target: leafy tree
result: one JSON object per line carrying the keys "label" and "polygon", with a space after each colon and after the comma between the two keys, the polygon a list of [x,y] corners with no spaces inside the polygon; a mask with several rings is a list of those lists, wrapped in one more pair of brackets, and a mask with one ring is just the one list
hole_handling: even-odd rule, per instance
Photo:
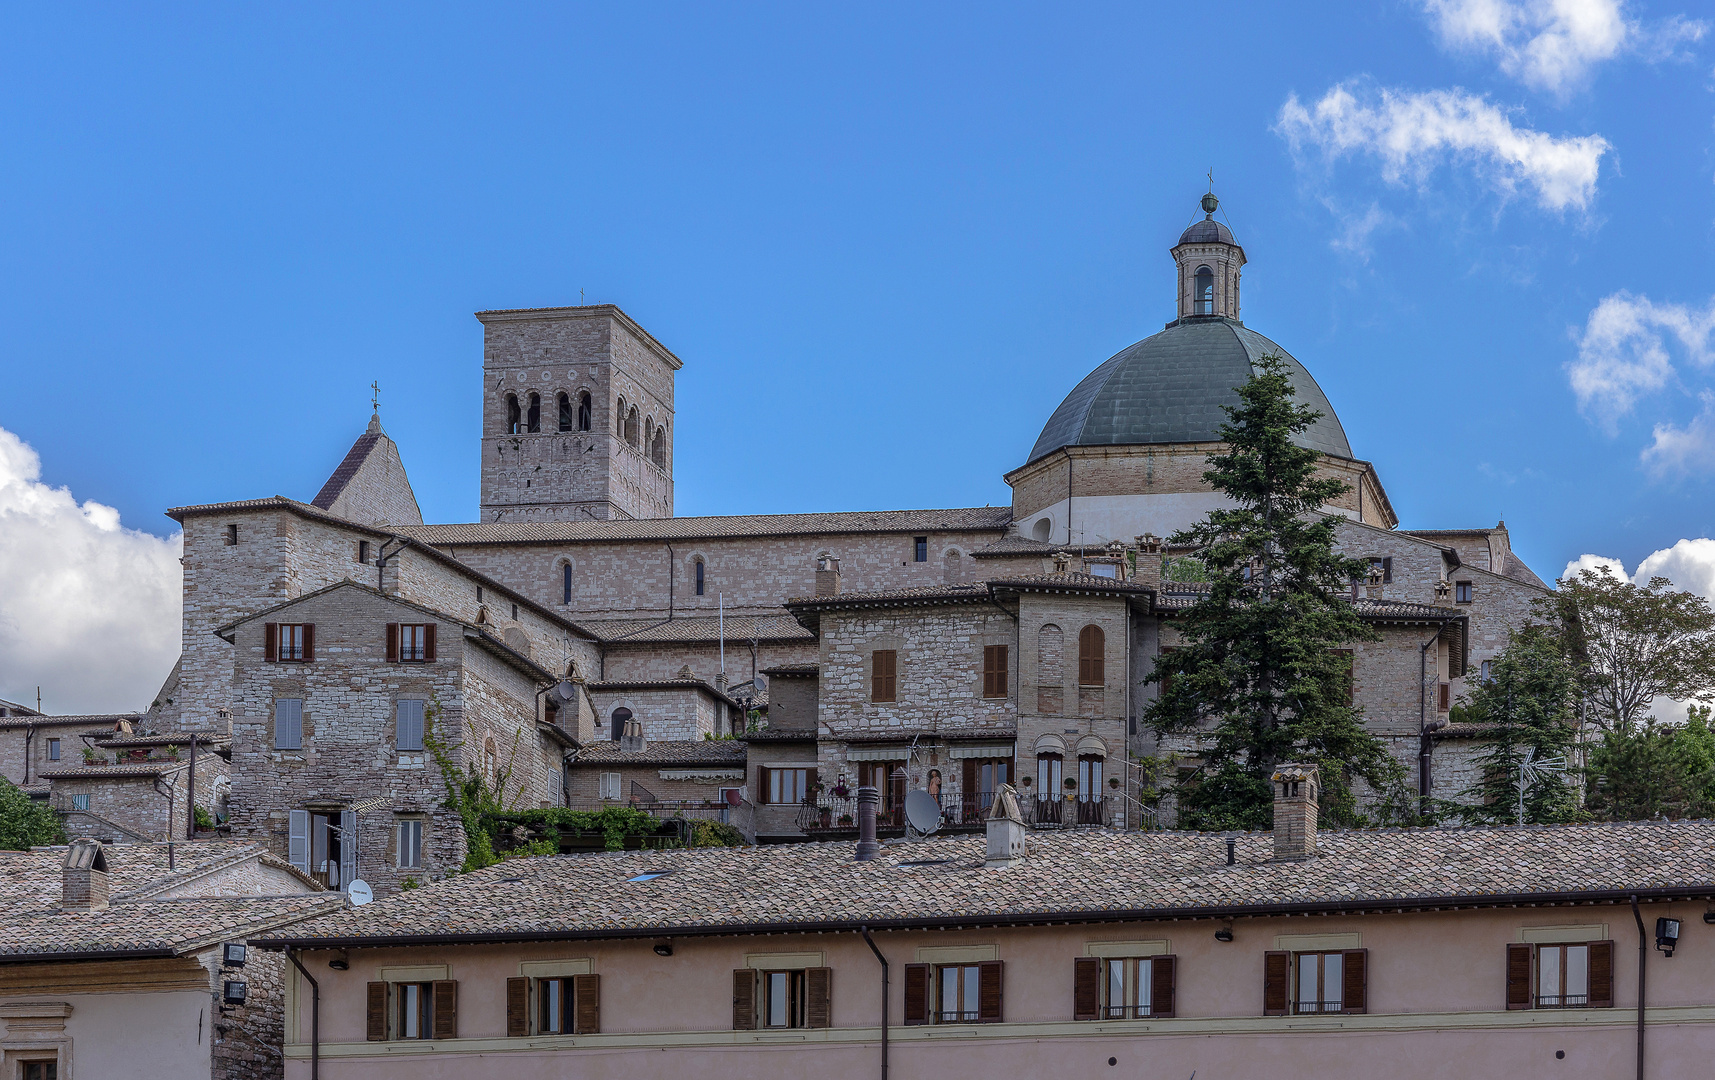
{"label": "leafy tree", "polygon": [[1583,569],[1576,576],[1560,580],[1551,605],[1558,609],[1589,708],[1586,719],[1606,731],[1626,733],[1644,721],[1653,699],[1663,696],[1679,701],[1715,698],[1715,613],[1708,601],[1694,593],[1675,591],[1669,578],[1656,577],[1641,587],[1613,576],[1605,566],[1601,570]]}
{"label": "leafy tree", "polygon": [[66,838],[59,818],[49,807],[31,800],[22,790],[0,776],[0,850],[26,850],[34,846],[65,843]]}
{"label": "leafy tree", "polygon": [[[1518,821],[1518,788],[1520,765],[1528,751],[1536,761],[1569,755],[1577,735],[1575,674],[1556,628],[1530,623],[1511,634],[1507,647],[1493,660],[1489,681],[1476,683],[1464,705],[1462,720],[1486,727],[1481,781],[1461,794],[1472,800],[1443,808],[1468,823],[1509,824]],[[1564,823],[1581,818],[1576,787],[1563,777],[1548,775],[1525,781],[1524,820],[1528,823]]]}
{"label": "leafy tree", "polygon": [[1359,710],[1350,705],[1348,659],[1337,650],[1353,642],[1379,640],[1343,595],[1351,580],[1369,571],[1367,561],[1340,556],[1334,549],[1336,521],[1321,509],[1352,489],[1342,479],[1318,474],[1319,453],[1292,441],[1321,415],[1295,401],[1285,361],[1274,355],[1259,359],[1220,433],[1227,450],[1210,456],[1204,480],[1236,504],[1173,536],[1170,543],[1193,547],[1209,585],[1178,619],[1183,645],[1162,657],[1150,678],[1163,688],[1144,716],[1159,735],[1193,734],[1204,762],[1196,781],[1178,786],[1182,824],[1210,828],[1268,828],[1272,810],[1271,772],[1280,763],[1298,759],[1321,765],[1324,791],[1321,814],[1336,823],[1360,821],[1352,782],[1361,778],[1387,802],[1404,798],[1404,768],[1365,727]]}
{"label": "leafy tree", "polygon": [[1594,815],[1609,820],[1643,820],[1663,816],[1674,818],[1702,818],[1715,815],[1715,731],[1710,730],[1711,707],[1694,705],[1688,711],[1688,721],[1684,726],[1660,725],[1652,715],[1626,730],[1609,730],[1591,750],[1588,770],[1590,777],[1587,805]]}

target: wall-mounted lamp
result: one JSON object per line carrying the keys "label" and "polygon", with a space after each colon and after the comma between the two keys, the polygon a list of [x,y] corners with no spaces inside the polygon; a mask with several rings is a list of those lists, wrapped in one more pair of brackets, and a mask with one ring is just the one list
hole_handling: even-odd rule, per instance
{"label": "wall-mounted lamp", "polygon": [[1664,953],[1666,957],[1671,958],[1674,952],[1679,937],[1681,924],[1680,920],[1663,917],[1656,920],[1656,948]]}
{"label": "wall-mounted lamp", "polygon": [[342,950],[335,958],[329,960],[328,965],[330,969],[338,971],[345,971],[349,969],[348,953]]}
{"label": "wall-mounted lamp", "polygon": [[1216,931],[1214,936],[1216,940],[1224,943],[1228,943],[1234,941],[1234,932],[1230,926],[1224,926]]}
{"label": "wall-mounted lamp", "polygon": [[664,940],[654,944],[653,951],[658,955],[664,957],[670,957],[673,953],[673,947],[670,941]]}

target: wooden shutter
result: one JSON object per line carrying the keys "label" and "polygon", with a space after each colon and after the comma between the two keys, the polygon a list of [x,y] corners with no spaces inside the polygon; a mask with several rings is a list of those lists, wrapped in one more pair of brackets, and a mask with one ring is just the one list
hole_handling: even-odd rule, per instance
{"label": "wooden shutter", "polygon": [[436,1040],[457,1038],[457,980],[438,980],[432,983],[432,1035]]}
{"label": "wooden shutter", "polygon": [[909,1025],[923,1025],[929,1022],[931,964],[906,964],[904,975],[904,1024]]}
{"label": "wooden shutter", "polygon": [[387,623],[386,628],[386,662],[391,663],[400,663],[400,623]]}
{"label": "wooden shutter", "polygon": [[304,662],[314,661],[315,624],[303,624],[303,649],[302,658]]}
{"label": "wooden shutter", "polygon": [[1593,1007],[1613,1007],[1613,967],[1614,943],[1611,939],[1589,943],[1589,985],[1588,1006]]}
{"label": "wooden shutter", "polygon": [[1097,958],[1075,958],[1074,963],[1074,1020],[1080,1021],[1098,1019],[1100,1012],[1099,1000],[1101,977],[1101,960]]}
{"label": "wooden shutter", "polygon": [[265,623],[264,630],[264,662],[278,662],[278,642],[279,638],[278,623]]}
{"label": "wooden shutter", "polygon": [[1506,1008],[1511,1011],[1531,1008],[1531,971],[1532,945],[1526,944],[1508,944],[1506,948]]}
{"label": "wooden shutter", "polygon": [[1365,1013],[1367,1009],[1367,949],[1343,950],[1342,979],[1342,1013]]}
{"label": "wooden shutter", "polygon": [[1264,1015],[1283,1015],[1287,1013],[1288,999],[1288,980],[1291,962],[1291,953],[1283,951],[1265,951]]}
{"label": "wooden shutter", "polygon": [[289,810],[288,860],[292,866],[305,874],[309,874],[309,812],[304,810]]}
{"label": "wooden shutter", "polygon": [[436,661],[436,638],[437,624],[431,623],[424,626],[424,661],[429,662]]}
{"label": "wooden shutter", "polygon": [[340,856],[339,863],[341,887],[342,891],[349,891],[351,883],[356,877],[358,842],[357,813],[350,810],[340,812]]}
{"label": "wooden shutter", "polygon": [[1391,557],[1384,557],[1382,560],[1382,578],[1384,583],[1392,583],[1392,561]]}
{"label": "wooden shutter", "polygon": [[1008,662],[1008,647],[1004,645],[990,645],[984,647],[983,695],[988,698],[1003,698],[1008,696],[1007,674]]}
{"label": "wooden shutter", "polygon": [[529,978],[507,978],[506,995],[506,1020],[508,1037],[521,1037],[529,1035]]}
{"label": "wooden shutter", "polygon": [[979,981],[978,1022],[1000,1022],[1002,1018],[1002,1005],[1003,961],[987,961],[979,964]]}
{"label": "wooden shutter", "polygon": [[367,1041],[385,1041],[387,1037],[387,1018],[388,986],[387,982],[367,982]]}
{"label": "wooden shutter", "polygon": [[1080,630],[1079,641],[1079,685],[1097,686],[1105,684],[1105,635],[1099,626],[1089,625]]}
{"label": "wooden shutter", "polygon": [[806,1026],[810,1028],[831,1028],[831,967],[814,967],[806,970]]}
{"label": "wooden shutter", "polygon": [[733,1030],[754,1030],[757,1025],[756,994],[756,974],[753,969],[733,969]]}
{"label": "wooden shutter", "polygon": [[872,655],[872,702],[891,702],[896,700],[897,659],[897,650],[875,650]]}
{"label": "wooden shutter", "polygon": [[1439,683],[1438,707],[1438,711],[1449,711],[1450,705],[1450,683]]}
{"label": "wooden shutter", "polygon": [[580,974],[572,977],[574,1001],[574,1034],[598,1033],[600,1029],[600,1005],[599,974]]}
{"label": "wooden shutter", "polygon": [[1151,988],[1150,1015],[1156,1017],[1174,1017],[1176,1013],[1176,955],[1163,955],[1151,959]]}

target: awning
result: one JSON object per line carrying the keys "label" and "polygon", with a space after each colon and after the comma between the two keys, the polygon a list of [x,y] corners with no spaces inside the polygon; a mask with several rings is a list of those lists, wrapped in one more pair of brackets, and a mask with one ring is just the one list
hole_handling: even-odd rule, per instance
{"label": "awning", "polygon": [[1015,742],[1008,741],[1004,743],[962,745],[951,748],[948,755],[952,760],[969,759],[985,759],[1012,758],[1015,754]]}

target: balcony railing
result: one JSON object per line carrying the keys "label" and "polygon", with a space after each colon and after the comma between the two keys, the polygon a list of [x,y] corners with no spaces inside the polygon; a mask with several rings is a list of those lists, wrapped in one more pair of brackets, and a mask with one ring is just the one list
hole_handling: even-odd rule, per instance
{"label": "balcony railing", "polygon": [[1069,799],[1064,796],[1042,798],[1035,795],[1025,795],[1020,797],[1020,807],[1027,823],[1039,827],[1115,827],[1125,823],[1125,810],[1120,796],[1075,796]]}
{"label": "balcony railing", "polygon": [[[1153,821],[1128,820],[1128,816],[1147,816],[1135,805],[1128,809],[1122,796],[1039,799],[1031,794],[1020,794],[1020,809],[1028,825],[1052,828],[1086,828],[1153,827]],[[825,793],[812,795],[799,805],[795,825],[806,834],[855,832],[857,828],[857,799],[853,796],[840,797]],[[941,813],[939,832],[972,831],[985,828],[993,800],[993,793],[942,793],[936,797]],[[883,798],[877,808],[877,832],[903,832],[906,828],[902,799]]]}

